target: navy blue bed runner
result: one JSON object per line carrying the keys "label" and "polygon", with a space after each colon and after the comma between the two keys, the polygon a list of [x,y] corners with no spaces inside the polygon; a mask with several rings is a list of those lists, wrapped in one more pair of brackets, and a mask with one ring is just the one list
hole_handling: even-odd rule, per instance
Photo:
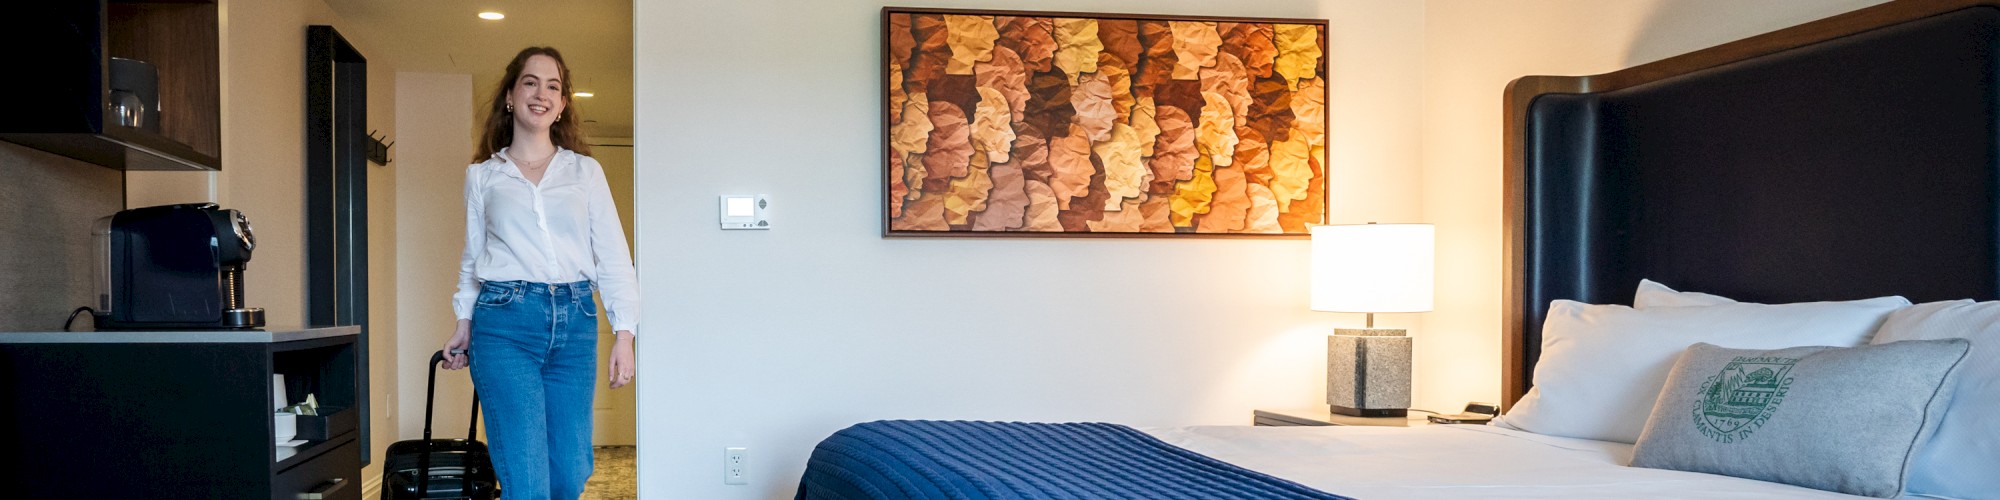
{"label": "navy blue bed runner", "polygon": [[796,498],[802,500],[883,499],[1347,499],[1230,464],[1170,444],[1126,426],[1102,423],[1023,423],[897,420],[862,423],[839,431],[819,443],[811,455]]}

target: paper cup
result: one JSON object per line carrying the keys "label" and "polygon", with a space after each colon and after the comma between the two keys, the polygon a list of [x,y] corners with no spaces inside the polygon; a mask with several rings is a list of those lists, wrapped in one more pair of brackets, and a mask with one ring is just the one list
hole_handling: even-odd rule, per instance
{"label": "paper cup", "polygon": [[279,411],[289,406],[284,377],[282,374],[273,374],[272,411]]}
{"label": "paper cup", "polygon": [[274,414],[274,427],[275,443],[281,444],[292,440],[296,435],[296,430],[297,416],[291,413],[279,412]]}

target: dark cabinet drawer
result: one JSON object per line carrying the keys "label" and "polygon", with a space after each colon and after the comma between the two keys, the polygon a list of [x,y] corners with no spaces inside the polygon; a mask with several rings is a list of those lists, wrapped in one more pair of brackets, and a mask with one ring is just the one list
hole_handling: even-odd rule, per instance
{"label": "dark cabinet drawer", "polygon": [[277,500],[330,499],[351,500],[361,500],[362,483],[360,457],[356,442],[350,441],[283,472],[272,479],[272,499]]}

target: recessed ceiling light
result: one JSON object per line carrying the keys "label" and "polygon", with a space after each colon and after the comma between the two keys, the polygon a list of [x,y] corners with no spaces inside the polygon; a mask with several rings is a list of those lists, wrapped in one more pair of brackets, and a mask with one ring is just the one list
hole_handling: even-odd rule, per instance
{"label": "recessed ceiling light", "polygon": [[587,92],[575,92],[573,95],[577,97],[593,97],[595,93]]}
{"label": "recessed ceiling light", "polygon": [[487,20],[500,20],[506,18],[503,13],[491,11],[477,13],[479,18]]}

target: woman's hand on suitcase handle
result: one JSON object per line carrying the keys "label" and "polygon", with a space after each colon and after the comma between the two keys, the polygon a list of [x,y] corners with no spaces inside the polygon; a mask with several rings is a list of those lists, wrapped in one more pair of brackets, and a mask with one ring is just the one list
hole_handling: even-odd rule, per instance
{"label": "woman's hand on suitcase handle", "polygon": [[470,363],[466,354],[469,348],[470,336],[470,320],[460,319],[457,323],[454,334],[445,344],[443,349],[446,354],[443,366],[449,370],[456,370],[465,368]]}
{"label": "woman's hand on suitcase handle", "polygon": [[628,330],[620,330],[614,333],[616,339],[612,351],[608,368],[609,388],[618,389],[630,384],[634,377],[634,360],[633,333]]}

